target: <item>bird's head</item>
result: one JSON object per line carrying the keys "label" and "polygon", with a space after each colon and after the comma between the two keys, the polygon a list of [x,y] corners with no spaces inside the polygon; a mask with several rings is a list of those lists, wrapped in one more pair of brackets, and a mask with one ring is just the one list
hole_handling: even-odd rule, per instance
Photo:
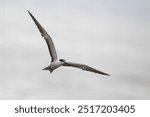
{"label": "bird's head", "polygon": [[58,60],[61,62],[65,62],[67,60],[61,59]]}
{"label": "bird's head", "polygon": [[53,70],[53,65],[49,65],[51,66],[48,66],[41,70],[47,70],[51,72],[49,73],[52,73],[54,69]]}

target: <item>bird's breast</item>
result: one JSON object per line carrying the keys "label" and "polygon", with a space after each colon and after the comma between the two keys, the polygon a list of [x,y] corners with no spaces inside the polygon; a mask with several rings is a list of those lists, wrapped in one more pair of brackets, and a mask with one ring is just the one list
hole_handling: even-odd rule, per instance
{"label": "bird's breast", "polygon": [[54,61],[52,64],[54,69],[58,68],[58,67],[62,66],[62,63],[58,61]]}

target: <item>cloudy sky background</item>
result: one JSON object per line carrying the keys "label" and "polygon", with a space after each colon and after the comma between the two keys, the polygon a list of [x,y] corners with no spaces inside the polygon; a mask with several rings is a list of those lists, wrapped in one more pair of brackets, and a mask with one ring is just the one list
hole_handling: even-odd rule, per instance
{"label": "cloudy sky background", "polygon": [[[150,99],[150,18],[150,1],[148,0],[1,0],[0,3],[0,80],[0,99]],[[79,69],[74,68],[60,67],[51,74],[47,71],[42,71],[42,69],[48,65],[51,61],[47,47],[47,46],[44,40],[41,36],[32,20],[27,12],[28,9],[39,21],[51,36],[57,49],[57,52],[60,57],[70,61],[84,63],[112,75],[109,77],[105,76],[83,71]]]}

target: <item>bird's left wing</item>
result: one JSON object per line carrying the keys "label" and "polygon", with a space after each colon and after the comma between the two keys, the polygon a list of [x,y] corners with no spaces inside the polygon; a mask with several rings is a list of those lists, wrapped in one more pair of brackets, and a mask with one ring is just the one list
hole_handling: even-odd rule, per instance
{"label": "bird's left wing", "polygon": [[80,68],[80,69],[92,72],[104,75],[106,75],[111,76],[108,74],[103,72],[89,66],[82,64],[70,62],[64,62],[63,66],[67,66],[71,67]]}
{"label": "bird's left wing", "polygon": [[57,59],[57,55],[55,47],[53,42],[51,38],[47,32],[46,31],[35,18],[29,11],[28,12],[35,23],[41,34],[41,36],[43,36],[47,44],[49,51],[50,54],[53,62],[55,60]]}

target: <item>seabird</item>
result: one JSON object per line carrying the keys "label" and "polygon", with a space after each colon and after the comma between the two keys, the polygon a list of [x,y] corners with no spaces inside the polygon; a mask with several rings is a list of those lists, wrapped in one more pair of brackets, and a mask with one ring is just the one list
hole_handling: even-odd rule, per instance
{"label": "seabird", "polygon": [[75,63],[73,62],[69,62],[63,59],[58,59],[58,58],[54,44],[51,37],[50,36],[46,31],[41,25],[29,11],[28,12],[29,14],[33,20],[36,25],[38,29],[41,34],[42,38],[43,36],[47,44],[51,58],[51,62],[49,66],[46,67],[42,70],[46,70],[50,71],[51,74],[55,69],[56,69],[61,66],[65,66],[78,68],[84,70],[100,74],[104,75],[108,75],[109,77],[109,74],[103,72],[91,67],[84,64]]}

